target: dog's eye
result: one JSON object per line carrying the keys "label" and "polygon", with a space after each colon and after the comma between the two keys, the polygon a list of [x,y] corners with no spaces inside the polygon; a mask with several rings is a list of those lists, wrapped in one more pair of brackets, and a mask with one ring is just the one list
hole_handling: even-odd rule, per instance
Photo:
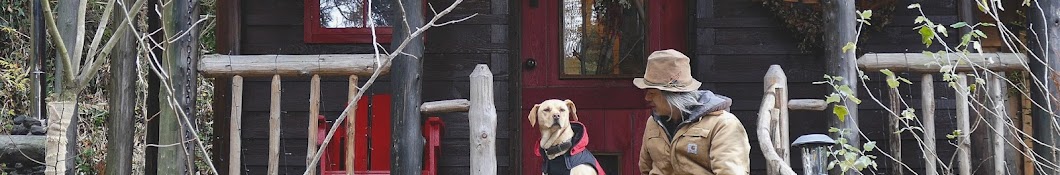
{"label": "dog's eye", "polygon": [[549,108],[547,108],[542,111],[546,112],[550,112],[552,110]]}
{"label": "dog's eye", "polygon": [[567,110],[563,109],[559,109],[560,112],[565,112]]}

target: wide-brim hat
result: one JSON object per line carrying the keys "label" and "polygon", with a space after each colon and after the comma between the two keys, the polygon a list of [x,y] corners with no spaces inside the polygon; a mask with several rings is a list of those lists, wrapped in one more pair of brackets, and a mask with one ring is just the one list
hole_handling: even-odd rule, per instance
{"label": "wide-brim hat", "polygon": [[678,51],[671,49],[652,52],[647,59],[646,68],[643,78],[635,78],[632,84],[641,89],[646,89],[651,88],[673,92],[689,92],[698,90],[702,83],[694,79],[691,74],[690,63],[690,58]]}

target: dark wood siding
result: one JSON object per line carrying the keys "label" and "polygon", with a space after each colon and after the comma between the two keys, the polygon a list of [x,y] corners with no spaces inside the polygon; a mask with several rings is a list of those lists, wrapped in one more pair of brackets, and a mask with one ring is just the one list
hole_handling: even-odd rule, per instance
{"label": "dark wood siding", "polygon": [[[694,22],[692,55],[696,78],[704,82],[703,88],[734,98],[733,113],[739,117],[748,131],[751,142],[751,174],[765,174],[765,161],[758,146],[756,133],[757,111],[763,94],[762,78],[770,65],[775,64],[781,65],[788,77],[790,98],[822,98],[830,92],[827,86],[810,84],[815,81],[822,81],[825,68],[823,57],[810,53],[803,53],[797,46],[798,40],[772,12],[757,2],[742,0],[718,0],[714,1],[691,1],[695,17]],[[867,35],[859,46],[859,53],[874,52],[920,52],[925,49],[911,21],[920,14],[903,8],[912,3],[921,3],[925,9],[954,9],[950,10],[931,10],[928,15],[938,23],[951,24],[956,21],[956,1],[931,1],[901,0],[896,7],[891,23],[879,31],[866,29],[862,35]],[[874,102],[868,94],[875,94],[880,101],[887,102],[886,85],[880,73],[870,72],[869,93],[860,85],[856,87],[863,102],[858,112],[862,131],[883,150],[887,149],[886,111]],[[936,115],[939,157],[950,157],[956,149],[948,144],[945,135],[955,129],[955,110],[954,92],[944,83],[936,83],[937,106]],[[792,141],[799,136],[812,133],[827,133],[828,127],[826,117],[835,117],[829,112],[807,111],[791,111],[790,116],[790,134]],[[906,134],[903,138],[903,161],[919,173],[923,173],[923,157],[912,135]],[[920,109],[920,86],[902,86],[899,91],[912,108]],[[890,165],[887,157],[878,154],[877,161],[881,166],[877,172],[889,172]],[[791,154],[792,166],[801,173],[801,154],[796,150]],[[920,74],[899,74],[919,84]],[[938,47],[927,49],[937,51]],[[950,35],[957,31],[951,30]]]}
{"label": "dark wood siding", "polygon": [[[494,74],[495,99],[498,115],[497,147],[499,174],[509,174],[513,171],[509,162],[512,148],[516,147],[509,138],[514,131],[510,125],[511,102],[509,80],[510,41],[509,36],[509,0],[466,0],[445,19],[451,20],[477,13],[478,16],[462,23],[441,27],[432,28],[428,33],[423,66],[423,102],[461,98],[469,98],[469,76],[476,64],[488,64]],[[251,55],[266,54],[359,54],[373,53],[372,46],[365,44],[308,44],[303,42],[303,0],[262,0],[241,4],[242,34],[240,44],[241,54]],[[300,174],[305,170],[306,134],[308,107],[309,77],[283,77],[281,153],[280,169],[283,174]],[[243,132],[243,162],[249,174],[263,174],[267,167],[267,141],[269,78],[248,78],[244,89]],[[470,152],[467,112],[438,115],[445,123],[441,153],[438,158],[440,174],[469,174]],[[348,88],[345,77],[323,77],[321,85],[322,95],[321,114],[332,120],[340,114],[344,106]],[[383,76],[366,94],[389,93],[391,88],[388,78]],[[429,0],[434,7],[442,9],[454,0]],[[361,85],[368,77],[362,77]]]}

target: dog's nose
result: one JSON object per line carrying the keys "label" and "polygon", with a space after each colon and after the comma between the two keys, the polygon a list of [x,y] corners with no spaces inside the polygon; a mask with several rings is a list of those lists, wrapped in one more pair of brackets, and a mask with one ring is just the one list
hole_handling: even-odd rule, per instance
{"label": "dog's nose", "polygon": [[552,117],[554,120],[557,120],[561,117],[559,115],[555,115]]}

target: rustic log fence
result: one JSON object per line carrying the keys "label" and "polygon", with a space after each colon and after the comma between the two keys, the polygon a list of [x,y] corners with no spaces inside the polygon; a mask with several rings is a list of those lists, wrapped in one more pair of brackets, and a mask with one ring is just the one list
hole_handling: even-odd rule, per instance
{"label": "rustic log fence", "polygon": [[[279,146],[282,120],[280,116],[281,77],[311,76],[309,124],[308,131],[307,165],[313,162],[312,157],[318,150],[318,120],[320,101],[320,76],[349,76],[349,100],[352,101],[358,90],[358,76],[372,76],[376,69],[382,69],[381,73],[388,73],[389,65],[380,68],[376,67],[374,55],[368,54],[355,54],[351,55],[204,55],[199,64],[199,70],[204,76],[211,77],[232,76],[232,104],[229,136],[231,141],[229,147],[229,174],[244,174],[240,155],[235,153],[242,152],[241,136],[243,77],[271,77],[271,101],[269,123],[268,175],[279,174]],[[471,150],[473,174],[496,174],[495,140],[496,136],[496,108],[493,103],[493,76],[487,65],[479,64],[471,75],[471,100],[461,99],[427,102],[421,105],[420,111],[424,114],[435,114],[451,112],[469,112]],[[349,143],[345,145],[347,150],[346,162],[355,162],[355,143]],[[356,126],[353,113],[348,113],[347,126]],[[346,138],[355,138],[355,129],[346,129]],[[347,174],[354,174],[353,163],[346,163]],[[351,112],[357,105],[349,105]]]}
{"label": "rustic log fence", "polygon": [[[957,167],[957,174],[966,175],[971,174],[971,149],[968,135],[970,134],[969,99],[967,72],[976,71],[988,71],[999,72],[1026,71],[1026,57],[1016,53],[993,53],[958,55],[959,53],[940,54],[932,56],[921,53],[869,53],[858,59],[858,67],[865,72],[887,69],[894,72],[921,73],[922,113],[923,145],[926,174],[931,175],[938,174],[938,163],[943,162],[937,157],[935,127],[934,73],[939,73],[944,67],[952,69],[957,74],[955,78],[956,104],[958,129],[963,132],[958,136]],[[779,174],[784,175],[794,174],[790,165],[787,110],[813,110],[818,111],[827,109],[827,103],[820,99],[787,99],[787,87],[786,78],[780,66],[772,65],[765,75],[765,93],[759,112],[757,131],[760,146],[768,165],[767,172],[771,175]],[[998,112],[986,113],[988,122],[995,126],[1005,126],[1006,118],[1008,107],[1004,101],[1010,99],[1001,86],[1004,73],[990,74],[986,77],[987,108]],[[890,148],[887,152],[895,160],[886,160],[890,162],[901,162],[901,132],[896,132],[902,128],[899,118],[901,114],[898,89],[888,90],[890,98],[888,105],[891,111],[888,122]],[[1005,134],[1004,127],[993,127],[996,131],[990,134],[991,140],[989,153],[994,161],[991,165],[996,173],[1007,168],[1002,162],[1005,158]],[[953,60],[948,63],[941,60]],[[897,77],[886,77],[892,79]]]}

